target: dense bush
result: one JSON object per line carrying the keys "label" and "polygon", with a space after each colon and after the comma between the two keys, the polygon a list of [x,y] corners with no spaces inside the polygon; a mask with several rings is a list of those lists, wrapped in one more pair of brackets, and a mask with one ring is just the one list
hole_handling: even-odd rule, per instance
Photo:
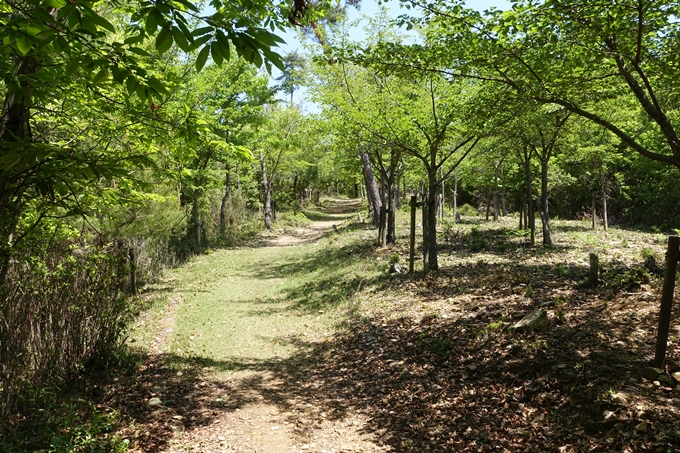
{"label": "dense bush", "polygon": [[126,250],[111,244],[101,247],[62,243],[39,254],[33,249],[30,254],[16,255],[7,277],[0,303],[0,413],[4,420],[16,407],[18,398],[67,377],[92,358],[104,356],[120,345],[123,328],[135,312],[134,304],[123,295],[123,283],[129,276],[129,267],[126,257]]}

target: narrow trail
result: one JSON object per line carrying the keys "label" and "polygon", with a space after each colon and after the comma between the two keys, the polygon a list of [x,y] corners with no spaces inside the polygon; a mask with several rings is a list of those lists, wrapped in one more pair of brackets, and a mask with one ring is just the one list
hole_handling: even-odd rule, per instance
{"label": "narrow trail", "polygon": [[148,440],[141,451],[191,452],[374,452],[383,451],[362,428],[368,420],[356,414],[332,414],[315,402],[315,395],[324,384],[302,374],[295,365],[301,361],[318,361],[324,358],[308,355],[312,348],[332,336],[340,314],[303,306],[304,294],[310,282],[319,279],[314,264],[319,258],[318,239],[331,233],[347,218],[356,216],[360,206],[356,201],[339,199],[328,202],[323,213],[309,226],[280,234],[263,236],[247,247],[218,251],[198,259],[173,273],[168,283],[172,290],[169,307],[159,324],[160,330],[152,345],[150,371],[161,382],[149,383],[148,398],[159,398],[162,404],[152,409],[146,421]]}

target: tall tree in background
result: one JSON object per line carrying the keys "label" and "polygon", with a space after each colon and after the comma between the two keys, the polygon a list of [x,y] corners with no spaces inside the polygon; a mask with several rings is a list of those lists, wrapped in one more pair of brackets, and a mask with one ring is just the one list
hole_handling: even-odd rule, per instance
{"label": "tall tree in background", "polygon": [[280,86],[282,90],[290,95],[290,105],[293,106],[293,97],[294,93],[300,86],[304,85],[305,81],[306,59],[295,50],[283,56],[283,67],[282,74],[274,80],[280,81]]}

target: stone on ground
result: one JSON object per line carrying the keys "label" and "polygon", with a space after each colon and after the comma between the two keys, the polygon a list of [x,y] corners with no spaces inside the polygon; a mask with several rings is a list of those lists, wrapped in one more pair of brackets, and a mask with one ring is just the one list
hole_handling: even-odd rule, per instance
{"label": "stone on ground", "polygon": [[540,310],[526,316],[519,321],[508,328],[508,331],[520,333],[530,333],[534,331],[542,331],[547,330],[548,326],[547,310]]}

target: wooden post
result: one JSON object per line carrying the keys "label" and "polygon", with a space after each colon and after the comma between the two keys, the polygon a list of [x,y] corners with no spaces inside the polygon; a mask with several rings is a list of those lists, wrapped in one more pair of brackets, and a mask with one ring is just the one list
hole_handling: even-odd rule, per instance
{"label": "wooden post", "polygon": [[673,299],[678,263],[680,256],[680,236],[670,236],[668,239],[668,247],[666,255],[666,269],[661,301],[657,338],[654,362],[654,366],[658,368],[662,368],[664,364],[665,360],[672,308]]}
{"label": "wooden post", "polygon": [[133,246],[128,249],[128,254],[130,265],[130,271],[131,293],[135,297],[137,294],[136,267],[135,252]]}
{"label": "wooden post", "polygon": [[590,253],[589,258],[590,262],[590,266],[588,282],[588,286],[594,287],[599,284],[599,260],[598,255],[594,253]]}
{"label": "wooden post", "polygon": [[411,215],[410,242],[410,250],[409,269],[409,273],[414,273],[415,246],[416,226],[416,216],[417,198],[414,194],[410,199]]}

